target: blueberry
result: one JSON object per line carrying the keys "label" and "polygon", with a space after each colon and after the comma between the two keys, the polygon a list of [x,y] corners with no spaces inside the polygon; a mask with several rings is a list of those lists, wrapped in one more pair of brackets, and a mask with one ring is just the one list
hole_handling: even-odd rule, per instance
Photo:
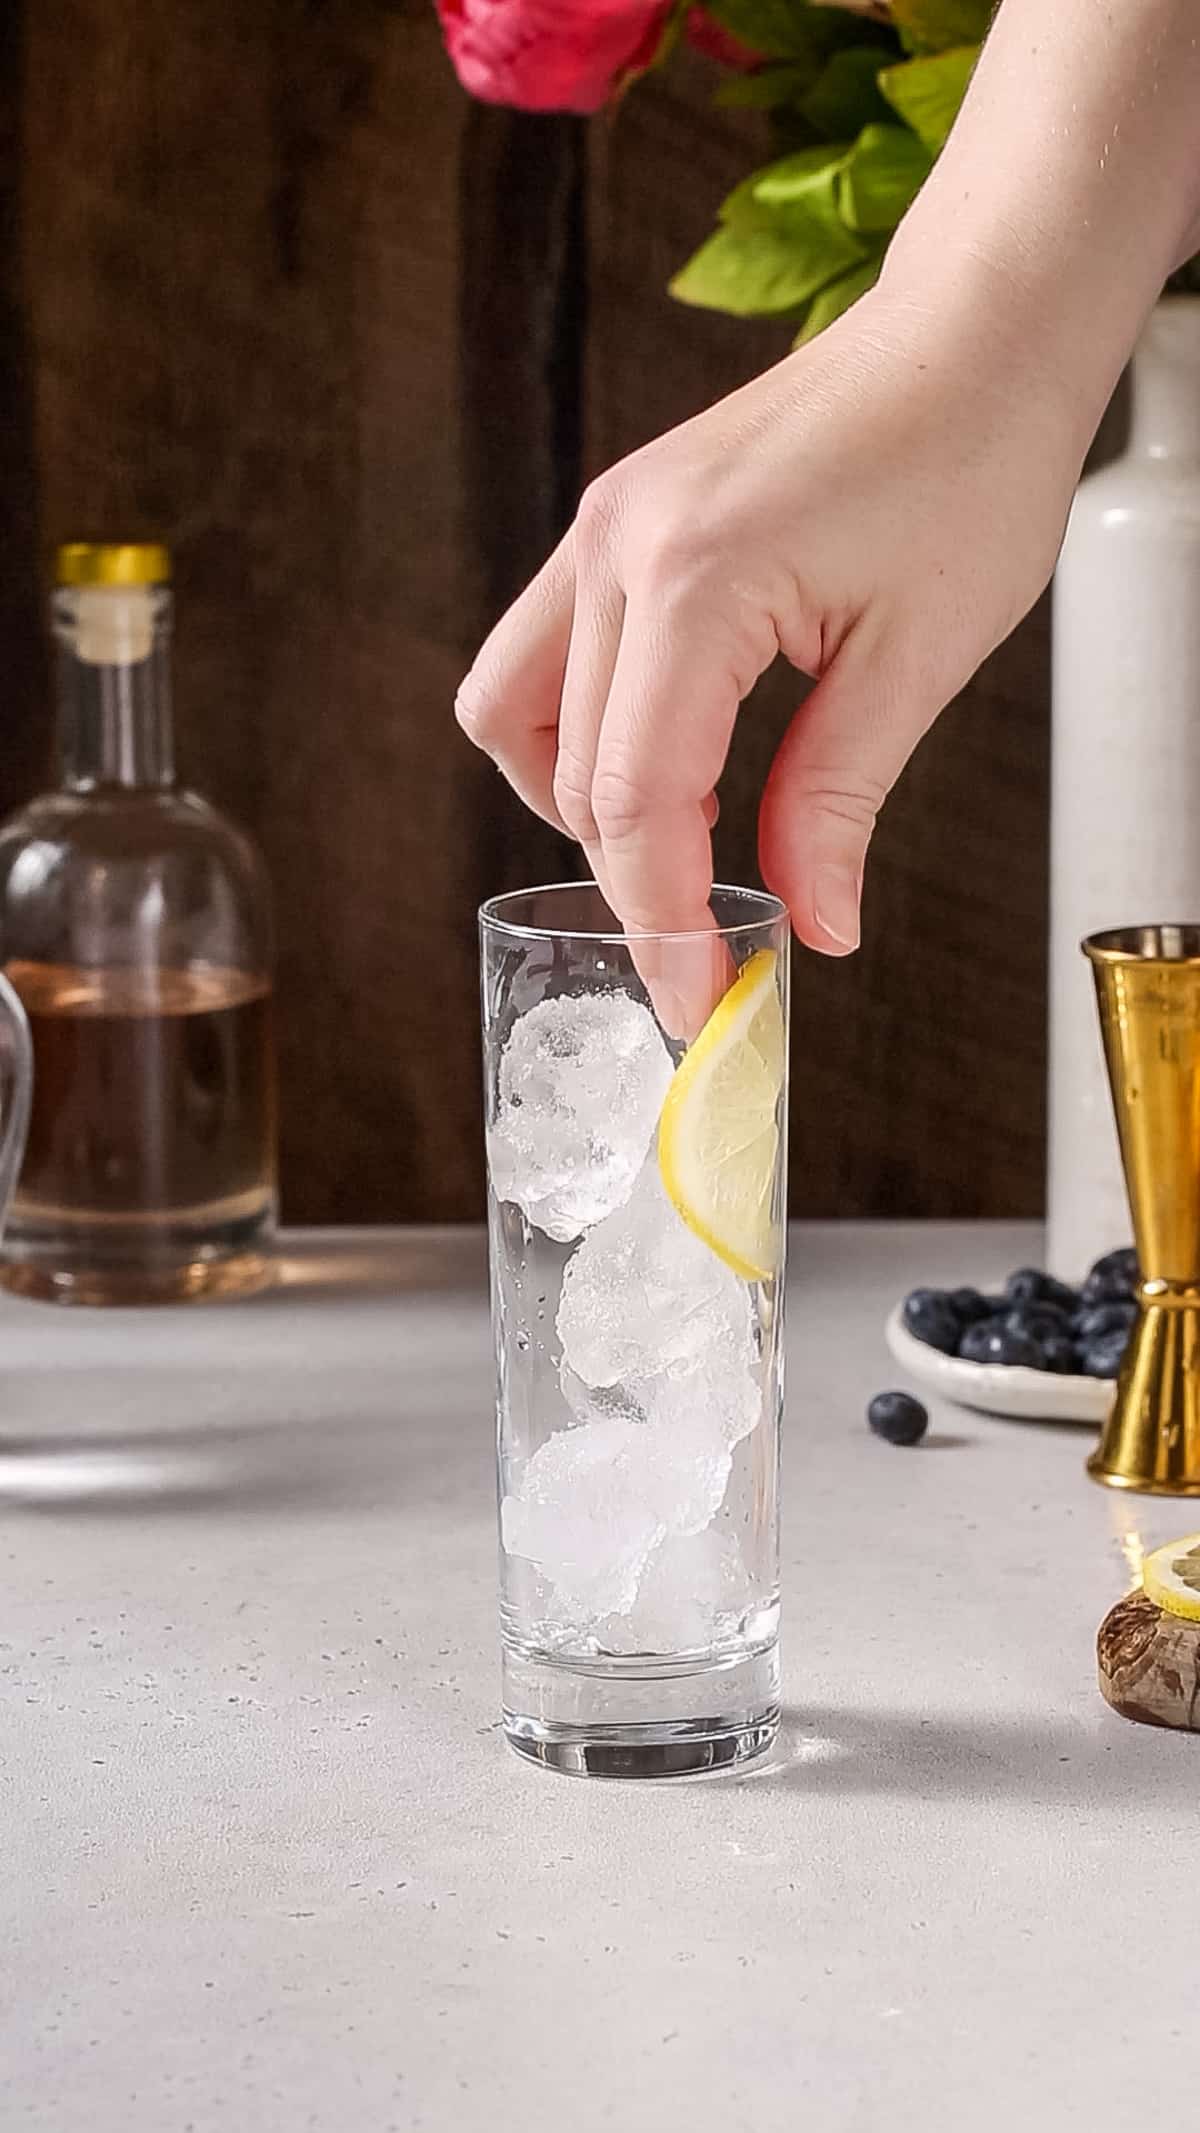
{"label": "blueberry", "polygon": [[992,1345],[999,1336],[997,1323],[992,1320],[978,1322],[964,1330],[959,1341],[958,1354],[961,1359],[975,1362],[994,1360]]}
{"label": "blueberry", "polygon": [[995,1308],[996,1300],[988,1297],[971,1287],[963,1287],[949,1292],[948,1301],[960,1325],[964,1327],[990,1315]]}
{"label": "blueberry", "polygon": [[894,1445],[911,1446],[919,1442],[928,1427],[928,1415],[924,1406],[912,1396],[901,1391],[884,1391],[873,1397],[867,1409],[868,1425],[874,1433]]}
{"label": "blueberry", "polygon": [[1069,1336],[1072,1323],[1067,1313],[1049,1302],[1015,1306],[1008,1310],[1003,1322],[1010,1331],[1022,1334],[1040,1343],[1054,1337]]}
{"label": "blueberry", "polygon": [[946,1292],[927,1288],[918,1288],[909,1294],[903,1305],[903,1321],[909,1332],[926,1344],[946,1354],[954,1354],[957,1350],[961,1328]]}
{"label": "blueberry", "polygon": [[1130,1328],[1137,1314],[1137,1306],[1131,1301],[1117,1301],[1091,1305],[1081,1310],[1077,1316],[1074,1329],[1079,1339],[1087,1343],[1099,1335],[1119,1327]]}
{"label": "blueberry", "polygon": [[1077,1303],[1076,1292],[1044,1271],[1033,1268],[1023,1268],[1010,1275],[1006,1284],[1006,1294],[1010,1304],[1052,1304],[1062,1311],[1070,1312]]}
{"label": "blueberry", "polygon": [[1131,1247],[1108,1253],[1095,1262],[1082,1287],[1081,1298],[1085,1307],[1111,1302],[1131,1301],[1140,1277],[1135,1250]]}
{"label": "blueberry", "polygon": [[1111,1328],[1084,1345],[1082,1350],[1083,1370],[1089,1376],[1108,1379],[1116,1379],[1128,1344],[1129,1332],[1128,1327],[1119,1326]]}
{"label": "blueberry", "polygon": [[1086,1277],[1080,1292],[1081,1305],[1085,1310],[1105,1303],[1130,1300],[1130,1292],[1124,1283],[1108,1275],[1094,1271]]}
{"label": "blueberry", "polygon": [[1042,1293],[1043,1276],[1037,1269],[1019,1269],[1008,1277],[1006,1284],[1006,1295],[1011,1304],[1030,1303],[1040,1300]]}
{"label": "blueberry", "polygon": [[1042,1357],[1041,1367],[1056,1374],[1077,1374],[1081,1368],[1080,1349],[1076,1342],[1065,1333],[1048,1335],[1041,1343]]}
{"label": "blueberry", "polygon": [[1131,1246],[1117,1249],[1101,1256],[1090,1271],[1114,1280],[1124,1282],[1130,1293],[1139,1281],[1139,1271],[1136,1248]]}
{"label": "blueberry", "polygon": [[1040,1344],[1028,1335],[1011,1329],[1007,1323],[994,1320],[980,1322],[966,1329],[960,1340],[958,1353],[963,1359],[980,1363],[1042,1367],[1042,1349]]}

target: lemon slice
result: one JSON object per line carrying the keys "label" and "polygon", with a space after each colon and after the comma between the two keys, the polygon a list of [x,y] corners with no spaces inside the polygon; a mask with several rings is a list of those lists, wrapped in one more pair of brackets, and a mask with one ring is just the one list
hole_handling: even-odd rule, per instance
{"label": "lemon slice", "polygon": [[1200,1533],[1158,1548],[1146,1557],[1143,1566],[1143,1584],[1146,1595],[1167,1612],[1200,1622]]}
{"label": "lemon slice", "polygon": [[663,1187],[683,1220],[736,1274],[749,1281],[769,1279],[779,1261],[779,1234],[772,1206],[779,1143],[778,1102],[786,1073],[784,1023],[776,983],[777,955],[764,949],[750,958],[681,1061],[668,1089],[659,1121],[658,1154]]}

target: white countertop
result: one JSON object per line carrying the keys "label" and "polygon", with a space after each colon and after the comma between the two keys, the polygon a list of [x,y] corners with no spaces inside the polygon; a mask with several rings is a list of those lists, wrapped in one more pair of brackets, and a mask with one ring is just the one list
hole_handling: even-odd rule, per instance
{"label": "white countertop", "polygon": [[1200,2060],[1194,1912],[1200,1740],[1132,1727],[1108,1713],[1094,1684],[1094,1629],[1129,1581],[1125,1552],[1197,1524],[1197,1509],[1107,1495],[1082,1475],[1089,1434],[941,1412],[920,1451],[895,1450],[868,1435],[863,1402],[896,1375],[882,1344],[885,1308],[917,1279],[985,1280],[1038,1253],[1028,1227],[801,1228],[794,1237],[785,1495],[784,1740],[768,1768],[683,1786],[631,1787],[558,1778],[519,1763],[497,1733],[490,1349],[479,1237],[430,1232],[293,1239],[286,1286],[253,1304],[145,1314],[74,1314],[2,1300],[0,1760],[3,2017],[0,2125],[77,2133],[507,2133],[510,2128],[853,2133],[1115,2133],[1153,2113],[1189,2127]]}

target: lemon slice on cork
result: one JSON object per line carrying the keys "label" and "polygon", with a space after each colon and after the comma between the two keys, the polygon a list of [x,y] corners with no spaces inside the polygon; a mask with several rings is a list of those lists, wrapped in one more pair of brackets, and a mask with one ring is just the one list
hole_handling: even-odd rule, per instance
{"label": "lemon slice on cork", "polygon": [[768,1280],[778,1268],[780,1253],[779,1220],[773,1204],[779,1144],[778,1108],[786,1067],[784,1021],[777,986],[777,954],[764,949],[751,956],[682,1059],[669,1086],[660,1117],[658,1140],[659,1169],[667,1195],[688,1227],[739,1276],[748,1281]]}
{"label": "lemon slice on cork", "polygon": [[1200,1533],[1165,1545],[1146,1556],[1143,1566],[1143,1585],[1146,1595],[1167,1613],[1200,1623]]}

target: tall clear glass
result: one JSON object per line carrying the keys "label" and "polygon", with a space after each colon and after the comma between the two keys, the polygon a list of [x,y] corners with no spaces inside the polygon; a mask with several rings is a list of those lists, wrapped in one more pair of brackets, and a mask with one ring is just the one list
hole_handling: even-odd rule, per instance
{"label": "tall clear glass", "polygon": [[627,937],[593,885],[568,884],[499,897],[480,912],[492,1315],[496,1349],[504,1727],[513,1748],[539,1763],[578,1774],[663,1778],[732,1766],[768,1748],[778,1724],[778,1444],[782,1394],[789,926],[784,906],[768,895],[729,887],[714,891],[712,932]]}

